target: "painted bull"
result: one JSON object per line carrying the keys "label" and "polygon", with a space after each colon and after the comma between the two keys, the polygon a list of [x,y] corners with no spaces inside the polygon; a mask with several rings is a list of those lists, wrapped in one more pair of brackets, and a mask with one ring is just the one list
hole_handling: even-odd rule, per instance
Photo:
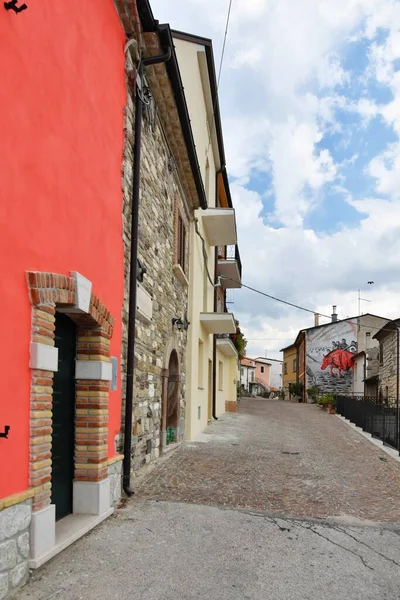
{"label": "painted bull", "polygon": [[329,365],[330,369],[330,375],[334,376],[333,368],[336,368],[338,376],[342,378],[342,371],[348,371],[354,367],[354,359],[353,361],[354,354],[346,350],[341,349],[337,349],[324,356],[321,365],[321,370],[325,370]]}

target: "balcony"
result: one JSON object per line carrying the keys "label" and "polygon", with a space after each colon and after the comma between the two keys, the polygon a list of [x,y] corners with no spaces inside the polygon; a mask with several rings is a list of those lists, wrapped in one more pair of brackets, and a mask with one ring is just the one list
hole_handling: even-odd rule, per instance
{"label": "balcony", "polygon": [[229,335],[225,334],[217,336],[216,345],[217,343],[217,349],[223,354],[227,357],[232,357],[238,359],[238,353],[234,344]]}
{"label": "balcony", "polygon": [[233,314],[224,312],[226,313],[200,313],[200,322],[208,334],[232,334],[236,333],[236,326]]}
{"label": "balcony", "polygon": [[218,248],[218,256],[217,275],[222,277],[221,282],[223,289],[232,288],[241,288],[241,282],[242,266],[238,247],[237,244]]}
{"label": "balcony", "polygon": [[235,212],[233,208],[208,208],[208,209],[201,211],[202,222],[206,234],[207,240],[210,246],[233,245],[237,243],[237,238]]}

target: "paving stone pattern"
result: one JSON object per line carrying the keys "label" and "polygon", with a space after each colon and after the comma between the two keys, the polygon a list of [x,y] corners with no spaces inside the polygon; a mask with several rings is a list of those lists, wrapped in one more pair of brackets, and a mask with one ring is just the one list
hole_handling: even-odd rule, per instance
{"label": "paving stone pattern", "polygon": [[165,459],[141,480],[136,498],[180,501],[199,504],[249,508],[305,517],[340,517],[351,521],[400,522],[400,464],[371,443],[335,416],[323,411],[317,406],[262,399],[245,399],[240,402],[239,414],[226,414],[217,422],[212,423],[198,441],[185,443],[171,456]]}

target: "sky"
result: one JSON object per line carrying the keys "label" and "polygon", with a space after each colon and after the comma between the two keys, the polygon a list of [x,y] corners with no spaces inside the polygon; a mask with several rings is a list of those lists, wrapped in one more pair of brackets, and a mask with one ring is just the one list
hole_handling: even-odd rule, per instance
{"label": "sky", "polygon": [[[324,315],[319,322],[327,323],[335,303],[340,319],[358,313],[358,288],[361,292],[361,310],[389,318],[400,316],[400,1],[393,0],[233,0],[219,89],[219,97],[230,186],[237,219],[239,246],[243,267],[242,283]],[[229,310],[233,311],[248,341],[247,355],[282,358],[279,350],[293,342],[300,328],[313,326],[314,316],[242,288],[228,292]],[[229,0],[152,0],[154,17],[178,29],[212,39],[217,69],[220,63]]]}

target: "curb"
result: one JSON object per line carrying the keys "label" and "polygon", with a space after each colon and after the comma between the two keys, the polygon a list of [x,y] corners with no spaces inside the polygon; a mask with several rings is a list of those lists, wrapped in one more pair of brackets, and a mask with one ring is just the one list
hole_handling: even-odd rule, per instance
{"label": "curb", "polygon": [[382,441],[376,438],[372,437],[372,435],[366,432],[361,428],[357,426],[351,422],[347,419],[340,415],[336,414],[335,416],[345,423],[354,430],[356,431],[371,443],[390,456],[397,462],[400,463],[400,458],[399,453],[395,450],[389,447],[384,445]]}

